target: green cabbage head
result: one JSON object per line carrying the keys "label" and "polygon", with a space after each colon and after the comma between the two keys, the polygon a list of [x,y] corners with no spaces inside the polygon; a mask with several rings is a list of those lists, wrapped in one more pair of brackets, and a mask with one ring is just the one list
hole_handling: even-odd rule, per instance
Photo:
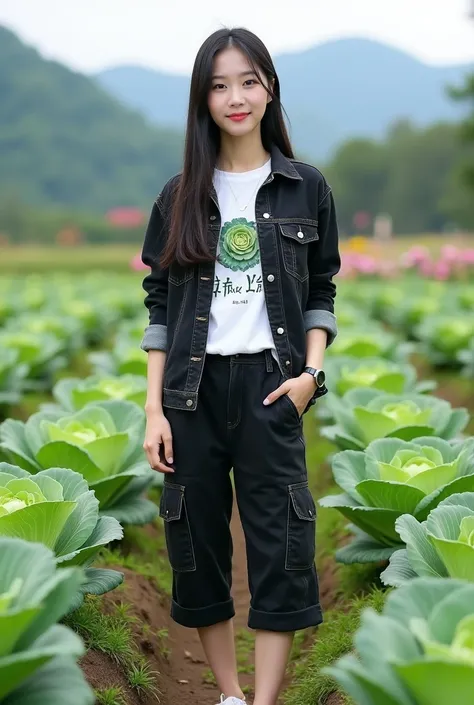
{"label": "green cabbage head", "polygon": [[124,400],[134,402],[143,408],[145,405],[147,385],[146,377],[135,375],[110,376],[94,375],[84,379],[78,378],[65,378],[56,383],[53,389],[53,396],[57,402],[57,406],[48,405],[42,406],[43,410],[56,409],[60,408],[71,412],[79,410],[91,402],[110,400]]}
{"label": "green cabbage head", "polygon": [[376,389],[359,388],[348,391],[342,399],[332,395],[327,401],[327,407],[336,424],[322,428],[321,433],[342,450],[349,449],[363,449],[376,438],[394,437],[409,441],[417,437],[431,435],[449,440],[455,438],[467,425],[469,418],[468,410],[461,408],[453,410],[449,402],[429,395],[419,394],[387,394]]}
{"label": "green cabbage head", "polygon": [[0,426],[0,449],[9,461],[33,473],[52,467],[67,467],[82,474],[100,502],[101,512],[114,517],[123,523],[142,524],[151,521],[157,514],[157,506],[143,496],[146,491],[159,477],[150,467],[145,458],[143,447],[145,424],[145,411],[133,402],[119,400],[109,400],[90,403],[79,411],[70,413],[60,409],[43,411],[34,414],[25,422],[7,418]]}
{"label": "green cabbage head", "polygon": [[464,492],[451,495],[435,508],[423,523],[408,515],[401,516],[396,523],[396,529],[406,544],[406,549],[399,550],[392,555],[390,565],[381,575],[384,584],[397,586],[417,576],[447,576],[467,580],[474,583],[474,492]]}
{"label": "green cabbage head", "polygon": [[94,374],[119,376],[129,374],[146,378],[147,372],[147,353],[140,348],[136,341],[124,337],[119,339],[112,351],[96,351],[89,353],[88,358],[93,368]]}
{"label": "green cabbage head", "polygon": [[355,654],[344,656],[324,672],[332,676],[358,705],[469,705],[473,702],[474,686],[474,585],[459,580],[442,578],[418,578],[390,593],[381,615],[369,608],[362,614],[361,625],[354,638]]}
{"label": "green cabbage head", "polygon": [[361,358],[380,357],[395,360],[401,362],[406,361],[408,353],[411,349],[411,345],[406,343],[401,343],[393,334],[388,332],[381,327],[372,325],[369,322],[364,328],[356,327],[350,327],[339,334],[331,346],[328,358],[329,360],[334,355]]}
{"label": "green cabbage head", "polygon": [[0,537],[0,704],[5,705],[90,705],[96,700],[76,661],[85,651],[81,639],[68,628],[55,623],[69,611],[71,603],[82,582],[82,572],[80,568],[57,569],[54,556],[45,546],[15,538]]}
{"label": "green cabbage head", "polygon": [[423,521],[435,507],[448,497],[457,493],[474,491],[474,438],[453,445],[442,439],[428,436],[419,438],[409,442],[394,438],[380,439],[370,443],[365,452],[348,450],[334,455],[332,463],[334,479],[345,494],[327,496],[320,500],[321,506],[337,508],[350,522],[355,529],[355,539],[336,553],[337,560],[345,563],[378,561],[386,559],[397,549],[403,546],[404,536],[400,537],[397,520],[404,514],[410,514],[416,520]]}
{"label": "green cabbage head", "polygon": [[94,494],[80,474],[64,468],[51,468],[32,475],[21,468],[0,462],[0,537],[15,537],[43,544],[54,552],[57,561],[61,566],[80,565],[86,568],[85,579],[76,598],[76,607],[82,602],[82,596],[87,593],[102,594],[115,588],[123,581],[123,575],[117,571],[97,569],[90,567],[103,547],[112,541],[121,539],[123,535],[122,527],[114,517],[99,516],[99,503]]}
{"label": "green cabbage head", "polygon": [[359,358],[340,356],[327,359],[326,372],[332,391],[338,396],[342,396],[353,388],[370,387],[388,393],[398,394],[415,392],[422,393],[433,390],[437,383],[429,381],[424,381],[417,382],[417,374],[415,368],[408,363],[399,363],[379,357]]}
{"label": "green cabbage head", "polygon": [[0,407],[15,404],[20,401],[22,389],[24,385],[24,380],[28,374],[29,368],[27,364],[23,363],[19,363],[19,351],[15,349],[0,348]]}
{"label": "green cabbage head", "polygon": [[415,335],[420,340],[419,351],[434,365],[451,365],[455,363],[460,352],[467,348],[474,337],[474,317],[471,313],[467,314],[454,310],[447,314],[441,315],[439,314],[427,317],[416,330]]}

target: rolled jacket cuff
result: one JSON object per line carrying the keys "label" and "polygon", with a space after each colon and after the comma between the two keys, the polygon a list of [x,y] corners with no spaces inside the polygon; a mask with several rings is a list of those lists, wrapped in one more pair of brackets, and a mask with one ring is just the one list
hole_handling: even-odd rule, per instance
{"label": "rolled jacket cuff", "polygon": [[327,348],[332,343],[337,335],[337,329],[336,316],[329,311],[316,309],[317,310],[309,310],[304,313],[304,322],[306,331],[316,328],[320,328],[327,331]]}
{"label": "rolled jacket cuff", "polygon": [[148,326],[145,330],[144,336],[140,345],[141,349],[148,352],[150,349],[166,351],[167,341],[167,326],[158,324],[153,324]]}

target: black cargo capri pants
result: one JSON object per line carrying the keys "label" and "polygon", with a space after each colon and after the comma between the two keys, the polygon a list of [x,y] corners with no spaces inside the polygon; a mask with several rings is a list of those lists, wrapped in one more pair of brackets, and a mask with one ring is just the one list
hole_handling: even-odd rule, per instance
{"label": "black cargo capri pants", "polygon": [[302,629],[319,624],[322,620],[315,564],[315,503],[308,487],[302,422],[292,401],[285,395],[269,406],[262,405],[265,397],[282,383],[283,377],[269,350],[258,354],[226,356],[206,355],[196,411],[164,408],[172,429],[175,473],[166,475],[159,512],[164,522],[169,559],[173,572],[171,617],[185,627],[206,627],[232,618],[235,614],[232,596],[232,543],[230,524],[234,494],[229,471],[233,469],[236,497],[246,541],[250,597],[249,628],[282,632]]}

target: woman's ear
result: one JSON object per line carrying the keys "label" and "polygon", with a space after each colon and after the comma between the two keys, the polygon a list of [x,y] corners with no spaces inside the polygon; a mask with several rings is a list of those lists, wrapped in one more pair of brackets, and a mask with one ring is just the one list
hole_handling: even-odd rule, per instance
{"label": "woman's ear", "polygon": [[[271,79],[269,86],[270,91],[273,93],[275,81],[274,79]],[[267,95],[267,103],[271,102],[272,100],[272,95],[268,94]]]}

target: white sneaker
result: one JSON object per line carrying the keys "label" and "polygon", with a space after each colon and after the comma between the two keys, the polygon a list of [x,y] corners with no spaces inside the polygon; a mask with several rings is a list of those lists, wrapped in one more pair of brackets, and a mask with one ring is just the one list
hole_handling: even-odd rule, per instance
{"label": "white sneaker", "polygon": [[221,702],[216,705],[247,705],[246,701],[235,697],[230,697],[226,699],[224,695],[222,693],[220,701]]}

